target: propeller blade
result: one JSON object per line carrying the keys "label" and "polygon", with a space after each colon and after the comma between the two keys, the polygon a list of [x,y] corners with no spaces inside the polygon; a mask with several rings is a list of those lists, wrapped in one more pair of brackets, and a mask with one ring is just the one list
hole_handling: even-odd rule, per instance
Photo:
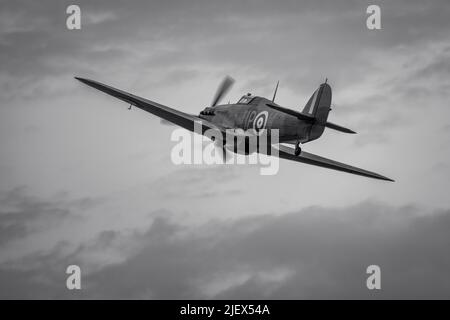
{"label": "propeller blade", "polygon": [[221,83],[217,90],[213,100],[211,106],[212,107],[216,106],[229,90],[233,84],[234,83],[234,79],[227,75]]}

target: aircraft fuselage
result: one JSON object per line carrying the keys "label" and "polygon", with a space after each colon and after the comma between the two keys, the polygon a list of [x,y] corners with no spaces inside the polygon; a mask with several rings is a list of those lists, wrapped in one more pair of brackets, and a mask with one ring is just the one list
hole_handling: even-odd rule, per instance
{"label": "aircraft fuselage", "polygon": [[296,141],[303,142],[309,141],[309,133],[311,130],[312,124],[299,119],[297,117],[275,110],[266,104],[275,104],[266,98],[258,97],[253,97],[252,103],[248,104],[232,104],[220,105],[205,109],[200,113],[199,117],[209,121],[220,126],[231,129],[241,129],[245,131],[252,129],[260,130],[267,129],[269,136],[272,129],[279,129],[279,142],[292,142]]}

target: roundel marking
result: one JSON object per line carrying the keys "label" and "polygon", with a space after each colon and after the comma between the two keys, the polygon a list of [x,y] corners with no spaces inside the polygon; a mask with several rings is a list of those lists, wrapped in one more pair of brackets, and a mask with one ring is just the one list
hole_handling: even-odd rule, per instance
{"label": "roundel marking", "polygon": [[262,129],[265,129],[267,123],[268,117],[268,112],[266,111],[262,111],[256,116],[253,122],[253,129],[257,132]]}
{"label": "roundel marking", "polygon": [[255,119],[256,115],[256,111],[254,110],[252,110],[248,115],[246,123],[245,129],[250,129],[248,128],[252,127],[253,120]]}

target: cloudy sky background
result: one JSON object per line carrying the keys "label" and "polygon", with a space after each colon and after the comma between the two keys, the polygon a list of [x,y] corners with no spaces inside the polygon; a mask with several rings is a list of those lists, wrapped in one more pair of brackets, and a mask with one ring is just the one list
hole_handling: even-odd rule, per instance
{"label": "cloudy sky background", "polygon": [[[450,202],[448,195],[450,167],[450,110],[448,100],[450,89],[450,6],[447,1],[371,1],[76,1],[82,12],[82,30],[68,31],[66,25],[68,1],[0,1],[0,298],[446,298],[450,298],[449,254]],[[158,118],[139,110],[127,111],[127,105],[77,82],[72,76],[91,78],[193,114],[208,106],[221,79],[228,73],[237,81],[225,100],[235,101],[246,92],[271,97],[276,81],[281,80],[276,102],[294,109],[301,109],[317,86],[327,77],[334,91],[330,121],[355,129],[357,136],[326,131],[321,139],[303,147],[308,151],[381,173],[397,181],[389,183],[281,160],[277,176],[260,176],[258,166],[177,166],[172,164],[170,135],[174,127],[161,125]],[[377,263],[382,269],[382,291],[375,292],[365,289],[366,266]],[[82,268],[82,291],[75,292],[65,289],[66,267],[75,263]],[[365,27],[367,5],[380,4],[383,30],[371,31]]]}

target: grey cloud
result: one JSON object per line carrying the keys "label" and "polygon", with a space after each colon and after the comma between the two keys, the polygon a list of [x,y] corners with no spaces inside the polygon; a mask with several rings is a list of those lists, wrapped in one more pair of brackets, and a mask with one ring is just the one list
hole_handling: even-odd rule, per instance
{"label": "grey cloud", "polygon": [[[450,212],[446,210],[422,217],[418,209],[410,206],[394,208],[370,202],[342,209],[311,208],[277,217],[246,218],[222,225],[213,223],[204,227],[209,233],[194,231],[187,237],[177,241],[173,227],[161,220],[157,226],[152,226],[141,241],[148,243],[140,252],[122,264],[107,267],[90,277],[96,291],[119,298],[125,291],[135,297],[141,297],[147,293],[156,298],[181,298],[185,297],[210,298],[367,298],[378,297],[401,298],[427,297],[448,298],[450,294],[450,283],[444,280],[450,261],[445,253],[450,240],[446,231],[450,223]],[[365,268],[371,264],[379,264],[383,270],[384,290],[375,296],[365,288]],[[211,296],[206,295],[209,280],[219,282],[223,279],[223,292],[219,289]],[[273,282],[265,280],[263,275],[277,274],[278,270],[287,270]],[[238,277],[241,273],[244,280],[234,285],[232,279]],[[158,228],[160,237],[157,242],[153,239]],[[121,277],[117,287],[112,280]]]}
{"label": "grey cloud", "polygon": [[[444,35],[431,32],[443,26],[422,18],[439,12],[436,19],[440,19],[443,9],[438,6],[423,6],[417,2],[405,4],[406,11],[393,4],[382,3],[384,27],[382,36],[369,33],[364,26],[366,4],[354,0],[341,5],[333,1],[287,1],[282,4],[266,1],[255,5],[252,1],[228,4],[201,1],[183,2],[155,2],[135,1],[133,5],[125,5],[121,2],[99,2],[94,6],[88,2],[79,2],[86,20],[98,23],[85,25],[78,33],[65,30],[65,4],[48,1],[41,6],[31,5],[26,13],[20,12],[21,19],[9,23],[9,29],[1,34],[1,60],[8,61],[4,66],[4,79],[0,78],[1,96],[4,103],[16,99],[48,98],[71,94],[78,89],[72,78],[74,74],[100,79],[121,78],[128,81],[114,81],[120,88],[129,89],[123,84],[130,83],[132,90],[148,88],[174,88],[195,79],[209,76],[212,72],[223,75],[245,72],[245,78],[237,79],[238,90],[266,95],[272,91],[276,80],[281,80],[282,88],[295,93],[299,100],[294,108],[301,107],[316,85],[327,76],[337,88],[349,88],[361,82],[372,83],[370,75],[378,71],[377,64],[367,52],[389,52],[400,45],[415,50],[422,45],[427,51],[426,43],[441,39]],[[363,119],[345,119],[341,122],[359,131],[370,130],[371,137],[357,137],[356,146],[388,142],[387,132],[404,124],[401,110],[390,108],[397,100],[408,102],[419,96],[433,96],[433,88],[402,79],[387,83],[374,95],[390,97],[385,99],[372,100],[368,98],[356,101],[357,107],[337,108],[336,119],[347,114],[353,117],[364,114]],[[425,29],[427,36],[412,38],[408,36]],[[18,12],[17,7],[9,3],[5,11]],[[439,59],[424,67],[432,70]],[[411,15],[417,18],[415,24],[410,23]],[[41,7],[52,8],[46,13]],[[367,112],[377,116],[367,118]],[[394,16],[404,11],[406,15]],[[24,20],[29,28],[24,27]]]}
{"label": "grey cloud", "polygon": [[366,146],[370,144],[382,144],[388,142],[388,138],[386,134],[381,133],[377,133],[371,132],[372,133],[359,134],[355,139],[355,143],[354,141],[355,146],[359,147]]}
{"label": "grey cloud", "polygon": [[244,168],[236,166],[226,165],[223,166],[219,165],[218,166],[202,167],[198,168],[192,167],[179,169],[167,175],[160,178],[152,183],[149,187],[160,195],[164,199],[198,198],[218,196],[224,194],[232,194],[240,190],[239,188],[227,189],[221,188],[225,183],[237,179]]}
{"label": "grey cloud", "polygon": [[[78,297],[91,298],[272,298],[300,299],[305,298],[450,298],[450,286],[447,275],[450,262],[447,251],[450,240],[447,232],[450,225],[450,211],[442,210],[430,213],[414,206],[392,207],[373,202],[365,202],[358,205],[337,209],[314,207],[278,216],[249,217],[226,222],[213,221],[198,227],[183,227],[162,217],[156,218],[147,231],[129,236],[113,233],[101,235],[97,241],[100,247],[108,246],[113,238],[116,243],[132,241],[136,246],[132,254],[122,262],[107,265],[88,274],[83,279],[85,287]],[[56,279],[56,275],[48,276],[63,268],[64,264],[78,260],[75,256],[61,259],[48,270],[41,268],[21,272],[16,288],[16,297],[22,297],[28,289],[41,295],[71,298],[71,294],[62,290],[39,291],[35,288],[42,285],[32,281],[39,275]],[[372,264],[380,265],[382,272],[382,292],[371,292],[365,286],[366,268]],[[3,267],[0,275],[13,271]],[[49,287],[54,288],[58,285],[50,281]],[[9,285],[16,280],[10,278]],[[50,260],[55,261],[56,253]]]}
{"label": "grey cloud", "polygon": [[68,216],[69,212],[67,209],[56,206],[53,203],[33,198],[26,195],[23,188],[17,188],[1,196],[0,204],[2,208],[0,212],[0,246],[10,241],[30,234],[34,229],[44,227],[50,223],[55,223],[62,220]]}
{"label": "grey cloud", "polygon": [[19,187],[11,190],[0,195],[0,247],[11,241],[30,236],[34,233],[40,231],[57,226],[68,219],[80,218],[78,211],[94,206],[99,201],[89,198],[85,198],[69,201],[64,201],[64,199],[56,199],[44,200],[28,195],[26,187]]}
{"label": "grey cloud", "polygon": [[[429,155],[445,133],[434,136],[406,132],[393,136],[411,122],[410,115],[424,107],[444,110],[436,121],[445,119],[447,114],[449,8],[447,1],[422,2],[416,1],[381,1],[383,30],[372,32],[365,28],[365,8],[373,1],[163,1],[79,1],[85,23],[80,32],[65,29],[65,9],[69,2],[45,1],[1,1],[0,24],[0,102],[2,108],[39,104],[59,108],[58,101],[73,108],[88,91],[73,80],[73,75],[91,77],[134,92],[136,88],[166,88],[174,98],[179,87],[191,88],[190,80],[218,78],[227,73],[236,77],[237,90],[270,96],[277,79],[281,80],[280,93],[288,92],[299,98],[290,107],[301,108],[318,84],[327,76],[333,86],[337,105],[331,116],[331,121],[354,129],[361,134],[352,140],[358,146],[384,143],[399,151],[390,154],[393,164],[409,159],[407,144],[413,138],[416,146],[426,142]],[[449,297],[447,246],[448,210],[442,210],[422,217],[420,209],[413,207],[394,208],[373,202],[343,209],[311,208],[278,216],[254,217],[222,222],[214,221],[198,227],[189,227],[173,218],[159,217],[145,232],[102,230],[97,237],[74,248],[63,242],[50,252],[37,252],[21,260],[0,266],[0,297],[165,298],[197,297],[296,298]],[[180,170],[143,187],[158,206],[177,201],[196,214],[194,207],[204,199],[217,199],[216,216],[226,215],[230,208],[246,209],[259,199],[229,182],[237,181],[243,168],[223,168],[201,170]],[[0,246],[58,226],[75,212],[81,212],[95,206],[97,199],[86,198],[70,201],[30,197],[21,189],[2,197],[0,216]],[[48,147],[44,149],[54,160],[80,142],[79,131],[86,128],[82,120],[93,115],[87,111],[76,124],[71,137],[60,133],[57,137],[67,142],[65,152],[49,146],[58,139],[40,136]],[[65,290],[65,266],[78,262],[86,272],[84,291],[75,293]],[[378,263],[383,269],[383,291],[374,296],[365,289],[365,265]],[[30,113],[25,137],[38,136],[44,126],[49,132],[57,131],[58,117],[42,108],[42,117],[52,121],[34,123],[36,113]],[[434,184],[432,179],[422,184],[429,187],[396,185],[406,193],[429,195]],[[423,151],[410,163],[405,163],[404,175],[420,174]],[[3,124],[16,123],[25,113],[1,109]],[[290,181],[276,181],[276,200],[292,193]],[[89,159],[89,150],[74,148],[72,168]],[[5,154],[22,154],[15,149],[24,138],[17,129]],[[130,211],[131,192],[120,195],[124,212]],[[442,173],[447,158],[445,153],[430,171]],[[339,93],[346,89],[358,99],[339,101]],[[16,178],[24,167],[13,167],[10,180]],[[88,175],[76,169],[68,178]],[[99,220],[110,216],[98,209]],[[34,175],[35,182],[47,178],[43,175]],[[145,210],[154,203],[144,203],[140,209]],[[118,146],[113,158],[124,151]],[[76,182],[71,192],[79,192]],[[117,185],[124,185],[117,175]],[[98,185],[99,193],[107,189]],[[327,182],[318,180],[316,186]]]}
{"label": "grey cloud", "polygon": [[[427,30],[427,39],[434,40],[438,35],[432,31],[443,28],[448,21],[444,5],[425,6],[421,3],[382,4],[387,23],[386,29],[393,30],[389,34],[383,33],[383,37],[370,37],[363,25],[366,3],[355,1],[338,4],[334,1],[286,1],[282,3],[266,1],[256,4],[251,1],[228,3],[205,1],[150,1],[134,1],[132,5],[109,1],[92,3],[81,1],[80,5],[88,20],[95,20],[99,23],[86,25],[80,32],[71,32],[65,29],[65,3],[49,1],[38,4],[23,3],[29,8],[26,12],[19,10],[21,5],[6,1],[3,12],[20,16],[1,35],[2,42],[1,59],[9,62],[3,65],[4,70],[22,84],[18,89],[24,89],[31,86],[40,79],[52,78],[56,81],[58,75],[64,74],[67,78],[75,73],[95,75],[102,70],[103,76],[123,72],[127,74],[171,67],[179,69],[181,73],[189,72],[190,65],[221,65],[221,72],[233,69],[248,68],[249,72],[267,78],[267,83],[274,83],[271,75],[275,74],[295,92],[314,74],[318,80],[328,76],[338,84],[361,81],[364,77],[364,72],[372,63],[362,54],[370,48],[379,50],[397,45],[415,45],[420,38],[410,38],[420,30]],[[405,12],[415,16],[414,23],[410,23],[411,16],[407,14],[395,16],[399,12]],[[94,19],[91,17],[104,15],[111,19]],[[313,40],[316,50],[307,50]],[[299,61],[320,61],[320,63],[299,63]],[[309,29],[305,29],[303,21],[307,22]],[[314,37],[322,39],[318,45]],[[330,28],[337,30],[339,37]],[[173,81],[173,77],[168,77],[167,81]],[[431,23],[428,16],[434,16]],[[435,23],[442,18],[442,24]]]}

